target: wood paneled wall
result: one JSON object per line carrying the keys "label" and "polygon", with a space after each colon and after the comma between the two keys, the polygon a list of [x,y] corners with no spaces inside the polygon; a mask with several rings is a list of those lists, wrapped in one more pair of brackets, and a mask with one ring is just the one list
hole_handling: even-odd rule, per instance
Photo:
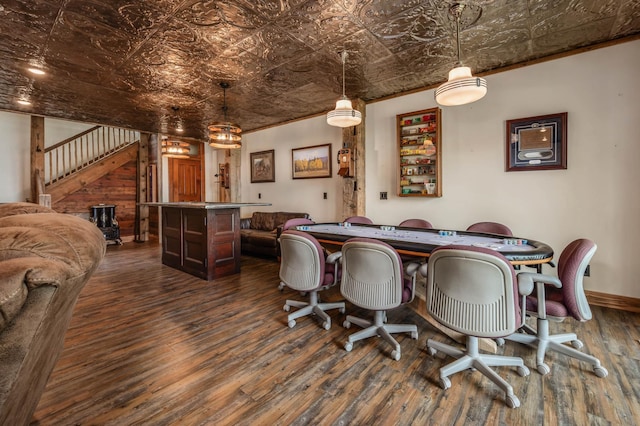
{"label": "wood paneled wall", "polygon": [[88,219],[90,215],[90,207],[101,203],[106,204],[112,204],[116,206],[116,217],[120,226],[121,237],[125,240],[133,238],[134,234],[136,214],[137,178],[137,166],[136,161],[130,161],[123,166],[103,176],[97,180],[88,184],[81,189],[67,196],[52,206],[56,211],[66,213],[78,215]]}

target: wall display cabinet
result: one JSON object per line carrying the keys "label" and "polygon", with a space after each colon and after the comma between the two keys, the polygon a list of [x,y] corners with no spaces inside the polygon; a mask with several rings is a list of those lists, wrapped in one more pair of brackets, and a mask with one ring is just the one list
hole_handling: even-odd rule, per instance
{"label": "wall display cabinet", "polygon": [[398,165],[398,195],[402,197],[442,197],[442,186],[441,177],[442,173],[441,150],[441,108],[433,108],[397,115]]}

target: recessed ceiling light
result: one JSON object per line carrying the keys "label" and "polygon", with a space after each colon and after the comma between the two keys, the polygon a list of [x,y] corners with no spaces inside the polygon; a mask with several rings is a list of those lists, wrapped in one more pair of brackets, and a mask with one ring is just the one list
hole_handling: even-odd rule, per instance
{"label": "recessed ceiling light", "polygon": [[39,68],[31,67],[30,66],[27,70],[33,74],[40,75],[44,75],[45,73],[45,71]]}

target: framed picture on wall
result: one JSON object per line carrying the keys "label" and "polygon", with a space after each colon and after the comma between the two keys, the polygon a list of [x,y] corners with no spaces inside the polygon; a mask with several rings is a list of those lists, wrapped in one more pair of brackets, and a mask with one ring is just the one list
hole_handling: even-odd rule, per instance
{"label": "framed picture on wall", "polygon": [[331,160],[332,156],[331,151],[331,144],[319,145],[301,148],[292,149],[292,179],[325,178],[331,177]]}
{"label": "framed picture on wall", "polygon": [[567,169],[567,112],[519,119],[507,120],[506,125],[506,171]]}
{"label": "framed picture on wall", "polygon": [[275,150],[270,150],[251,153],[250,154],[251,183],[270,182],[275,182],[275,173],[274,154]]}

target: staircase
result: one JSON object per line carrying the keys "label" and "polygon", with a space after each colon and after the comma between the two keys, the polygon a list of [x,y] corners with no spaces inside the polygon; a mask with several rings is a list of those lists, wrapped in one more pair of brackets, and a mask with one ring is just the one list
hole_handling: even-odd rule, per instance
{"label": "staircase", "polygon": [[140,134],[136,131],[104,126],[95,126],[85,131],[44,149],[44,174],[41,178],[44,186],[44,192],[51,195],[51,201],[55,203],[70,194],[78,190],[109,172],[116,169],[129,161],[136,159]]}

